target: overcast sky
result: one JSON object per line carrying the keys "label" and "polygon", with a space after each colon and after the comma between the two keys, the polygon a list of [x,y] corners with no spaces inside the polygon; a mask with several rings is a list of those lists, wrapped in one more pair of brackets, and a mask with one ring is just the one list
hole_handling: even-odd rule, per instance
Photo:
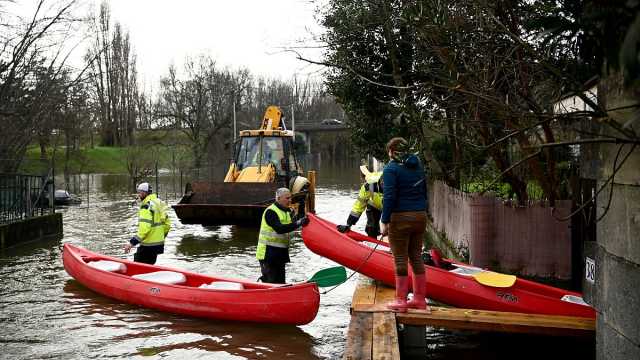
{"label": "overcast sky", "polygon": [[[296,45],[299,40],[309,39],[312,33],[318,34],[321,28],[314,18],[315,5],[307,0],[135,0],[109,0],[113,21],[119,21],[130,33],[131,41],[138,58],[138,69],[145,80],[145,87],[151,86],[157,89],[159,77],[166,74],[168,66],[173,62],[179,67],[186,55],[210,54],[220,65],[234,68],[247,67],[252,73],[285,79],[310,73],[317,73],[318,69],[295,59],[295,54],[282,52],[281,47]],[[305,55],[318,59],[322,56],[319,50],[307,50]],[[91,0],[95,10],[99,9],[100,0]]]}

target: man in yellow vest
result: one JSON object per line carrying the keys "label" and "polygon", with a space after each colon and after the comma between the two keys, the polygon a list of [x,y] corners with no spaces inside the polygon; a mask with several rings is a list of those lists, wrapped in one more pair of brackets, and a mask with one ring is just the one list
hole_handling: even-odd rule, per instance
{"label": "man in yellow vest", "polygon": [[357,198],[353,205],[352,209],[347,220],[346,225],[337,225],[337,230],[343,233],[349,231],[351,226],[355,225],[359,219],[362,213],[366,210],[367,222],[365,230],[368,236],[375,238],[380,234],[380,221],[382,208],[383,198],[381,179],[382,172],[369,172],[364,164],[360,169],[365,181],[361,187]]}
{"label": "man in yellow vest", "polygon": [[153,193],[149,183],[143,182],[137,186],[138,196],[142,202],[138,214],[138,230],[136,236],[132,237],[129,242],[124,246],[125,253],[129,253],[132,247],[140,244],[134,256],[134,261],[150,264],[155,264],[158,254],[164,253],[164,240],[171,227],[171,222],[168,216],[168,205],[156,197]]}
{"label": "man in yellow vest", "polygon": [[291,234],[293,231],[305,225],[309,222],[308,218],[304,215],[304,203],[300,204],[298,215],[294,221],[290,207],[291,201],[291,194],[289,189],[285,188],[280,188],[276,190],[275,198],[275,202],[266,209],[263,214],[258,241],[256,256],[260,263],[262,276],[258,280],[267,283],[285,283],[285,266],[290,260],[288,251]]}

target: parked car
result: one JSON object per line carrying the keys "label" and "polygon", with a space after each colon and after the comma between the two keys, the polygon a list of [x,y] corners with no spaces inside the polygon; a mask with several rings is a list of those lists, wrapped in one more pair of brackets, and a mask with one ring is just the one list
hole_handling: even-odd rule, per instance
{"label": "parked car", "polygon": [[78,196],[70,194],[68,191],[64,190],[56,190],[54,194],[54,201],[55,205],[76,205],[81,203],[82,201]]}
{"label": "parked car", "polygon": [[321,121],[322,126],[323,125],[341,125],[343,124],[342,121],[335,119],[325,119]]}

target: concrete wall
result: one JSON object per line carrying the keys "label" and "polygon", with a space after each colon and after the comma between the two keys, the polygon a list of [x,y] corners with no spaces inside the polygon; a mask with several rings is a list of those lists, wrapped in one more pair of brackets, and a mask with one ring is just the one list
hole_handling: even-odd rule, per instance
{"label": "concrete wall", "polygon": [[[603,217],[597,224],[597,242],[585,244],[585,256],[595,261],[595,275],[592,282],[584,280],[585,299],[595,307],[598,313],[596,335],[598,359],[640,359],[640,146],[636,146],[631,153],[632,145],[605,144],[601,145],[582,146],[585,150],[581,175],[586,178],[597,179],[599,189],[604,185],[614,172],[614,163],[620,166],[620,161],[630,152],[629,158],[615,175],[613,188],[610,182],[598,196],[596,210],[598,218]],[[598,92],[600,104],[607,109],[614,109],[638,103],[638,94],[621,89],[621,78],[613,76],[601,81]],[[610,111],[609,115],[617,123],[640,134],[640,120],[636,109],[626,109],[619,111]],[[598,129],[603,135],[610,134],[620,136],[619,132],[606,125]]]}
{"label": "concrete wall", "polygon": [[63,233],[62,216],[61,212],[52,214],[28,219],[8,224],[4,224],[0,225],[0,248],[6,248],[20,243],[48,239],[62,238]]}

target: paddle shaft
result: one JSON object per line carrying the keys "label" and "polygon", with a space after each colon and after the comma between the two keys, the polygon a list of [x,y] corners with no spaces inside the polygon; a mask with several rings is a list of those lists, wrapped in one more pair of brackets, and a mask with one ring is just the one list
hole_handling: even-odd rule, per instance
{"label": "paddle shaft", "polygon": [[366,237],[362,235],[360,236],[350,236],[353,234],[361,235],[359,233],[351,231],[350,230],[347,234],[347,235],[354,240],[360,242],[370,242],[375,244],[382,245],[386,247],[390,247],[390,244],[381,240],[380,240],[366,236],[368,237]]}

